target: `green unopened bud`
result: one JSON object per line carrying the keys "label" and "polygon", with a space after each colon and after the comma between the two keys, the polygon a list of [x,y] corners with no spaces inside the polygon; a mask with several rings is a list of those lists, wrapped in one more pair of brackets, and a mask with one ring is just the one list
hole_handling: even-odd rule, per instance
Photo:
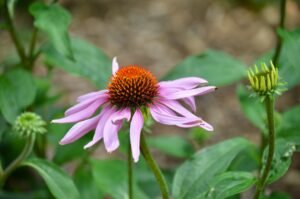
{"label": "green unopened bud", "polygon": [[279,83],[279,79],[278,68],[275,67],[271,60],[269,68],[265,63],[261,63],[261,68],[259,69],[255,64],[254,70],[250,68],[248,71],[248,76],[252,90],[256,92],[259,96],[274,95],[274,93],[281,94],[281,91],[283,91],[283,89],[279,89],[279,85],[282,85],[282,83]]}
{"label": "green unopened bud", "polygon": [[16,133],[23,137],[28,137],[29,135],[38,134],[43,134],[47,131],[45,127],[46,126],[46,122],[38,115],[34,113],[30,112],[25,112],[18,116],[14,124],[13,128]]}

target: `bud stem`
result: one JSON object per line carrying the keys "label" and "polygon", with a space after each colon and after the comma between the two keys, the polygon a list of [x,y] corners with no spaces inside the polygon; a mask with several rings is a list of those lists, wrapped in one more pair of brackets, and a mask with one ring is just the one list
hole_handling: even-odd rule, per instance
{"label": "bud stem", "polygon": [[266,107],[267,116],[268,122],[268,128],[269,132],[268,141],[269,146],[268,151],[268,155],[264,171],[263,170],[262,176],[258,181],[255,194],[254,197],[254,199],[259,199],[260,195],[263,191],[270,171],[274,155],[275,147],[275,136],[274,117],[274,100],[272,96],[267,96],[265,101]]}
{"label": "bud stem", "polygon": [[2,174],[1,178],[0,179],[0,186],[1,188],[4,184],[7,178],[22,162],[24,160],[31,154],[35,141],[35,134],[30,134],[27,139],[24,147],[22,151],[16,159],[6,168]]}
{"label": "bud stem", "polygon": [[149,150],[143,133],[141,133],[141,151],[148,165],[154,174],[158,183],[162,194],[162,198],[165,199],[169,199],[168,188],[165,178],[164,178],[162,173],[152,156]]}

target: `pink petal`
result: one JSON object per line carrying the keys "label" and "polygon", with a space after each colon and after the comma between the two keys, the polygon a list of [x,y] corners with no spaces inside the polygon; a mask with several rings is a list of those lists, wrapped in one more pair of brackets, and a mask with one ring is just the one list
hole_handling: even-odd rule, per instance
{"label": "pink petal", "polygon": [[104,103],[108,101],[108,95],[106,94],[104,94],[100,96],[94,96],[90,98],[85,100],[78,104],[70,108],[65,112],[65,116],[68,116],[78,112],[88,107],[92,103],[97,100],[97,101],[101,101],[99,106],[100,106]]}
{"label": "pink petal", "polygon": [[196,112],[196,107],[195,98],[193,97],[189,97],[181,99],[191,108],[193,112]]}
{"label": "pink petal", "polygon": [[124,108],[124,109],[118,112],[119,113],[115,115],[112,120],[113,123],[116,123],[121,120],[126,119],[128,121],[129,121],[131,116],[131,112],[130,108]]}
{"label": "pink petal", "polygon": [[191,89],[196,87],[200,85],[206,84],[207,82],[207,80],[197,77],[190,77],[186,78],[182,78],[175,80],[169,81],[165,81],[159,82],[159,86],[163,87],[187,89]]}
{"label": "pink petal", "polygon": [[91,92],[84,95],[80,96],[77,98],[77,102],[81,102],[86,100],[92,97],[99,96],[103,95],[101,94],[105,94],[109,91],[107,90],[100,90],[102,91]]}
{"label": "pink petal", "polygon": [[119,123],[114,124],[112,121],[112,120],[116,114],[117,115],[119,112],[120,111],[113,113],[109,119],[108,117],[108,121],[105,124],[103,135],[105,147],[107,151],[107,152],[111,152],[118,148],[119,146],[118,132],[120,129],[122,125],[122,121],[117,122]]}
{"label": "pink petal", "polygon": [[93,137],[92,141],[91,141],[84,146],[84,149],[88,148],[92,146],[102,139],[103,135],[103,130],[106,122],[108,118],[115,110],[116,109],[109,106],[107,106],[101,111],[100,116],[100,118],[96,128],[95,133]]}
{"label": "pink petal", "polygon": [[179,114],[185,117],[192,118],[198,118],[198,117],[185,108],[178,102],[174,100],[160,99],[159,102],[173,110]]}
{"label": "pink petal", "polygon": [[184,90],[168,94],[163,96],[164,97],[167,99],[180,99],[195,96],[203,95],[210,92],[214,91],[217,88],[213,86],[206,86],[208,87],[204,87],[188,90]]}
{"label": "pink petal", "polygon": [[112,74],[115,75],[115,74],[119,69],[119,65],[117,61],[117,57],[114,57],[112,63]]}
{"label": "pink petal", "polygon": [[141,131],[143,126],[144,120],[142,113],[139,109],[136,109],[136,110],[132,118],[132,120],[130,126],[130,141],[132,153],[134,161],[135,162],[137,162],[139,158],[140,152],[140,139]]}
{"label": "pink petal", "polygon": [[208,131],[213,131],[214,130],[213,126],[206,122],[202,120],[202,121],[199,125],[199,126]]}
{"label": "pink petal", "polygon": [[71,115],[69,115],[63,118],[59,119],[52,120],[52,123],[71,123],[80,121],[89,117],[92,116],[99,107],[102,103],[103,105],[103,101],[95,101],[85,109],[82,110],[78,112]]}
{"label": "pink petal", "polygon": [[168,125],[175,125],[184,128],[188,128],[198,126],[202,120],[199,118],[194,118],[196,117],[190,118],[182,117],[178,116],[172,111],[170,110],[166,107],[162,105],[158,105],[156,106],[152,106],[150,107],[150,111],[152,116],[157,122]]}
{"label": "pink petal", "polygon": [[87,133],[96,128],[96,126],[100,118],[100,115],[99,115],[92,118],[85,120],[74,125],[66,134],[62,139],[60,142],[61,145],[63,145],[71,143],[75,141],[86,134]]}

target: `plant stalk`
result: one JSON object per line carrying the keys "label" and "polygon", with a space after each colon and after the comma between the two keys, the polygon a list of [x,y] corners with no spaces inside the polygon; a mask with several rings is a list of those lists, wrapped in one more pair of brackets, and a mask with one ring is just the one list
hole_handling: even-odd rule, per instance
{"label": "plant stalk", "polygon": [[156,179],[158,183],[162,194],[162,198],[165,199],[169,199],[168,188],[165,178],[164,178],[162,173],[157,164],[153,158],[149,150],[143,133],[141,133],[141,141],[140,139],[141,145],[141,151],[148,165],[154,174]]}
{"label": "plant stalk", "polygon": [[7,178],[22,162],[24,160],[30,155],[33,149],[33,148],[35,141],[35,135],[29,135],[29,136],[26,141],[25,145],[22,151],[16,159],[8,166],[7,167],[4,171],[2,176],[0,176],[1,177],[0,182],[0,186],[1,188],[4,184]]}
{"label": "plant stalk", "polygon": [[26,56],[24,48],[21,43],[17,35],[16,30],[13,23],[12,19],[9,13],[8,8],[6,1],[5,0],[4,7],[4,16],[7,23],[9,33],[11,38],[14,43],[18,54],[24,67],[26,67]]}
{"label": "plant stalk", "polygon": [[[285,22],[286,6],[286,0],[281,0],[280,3],[280,20],[278,28],[284,29],[285,27]],[[280,54],[282,47],[282,39],[277,33],[277,42],[274,56],[273,57],[273,62],[276,68],[278,65],[278,63]]]}
{"label": "plant stalk", "polygon": [[265,187],[265,184],[267,180],[271,167],[274,155],[275,147],[275,136],[274,117],[274,100],[273,96],[267,96],[265,100],[266,110],[267,114],[268,126],[269,133],[268,144],[268,155],[264,171],[263,170],[262,176],[259,180],[257,184],[256,191],[254,195],[254,199],[259,199],[260,195],[263,191]]}
{"label": "plant stalk", "polygon": [[132,159],[131,150],[131,146],[132,145],[128,144],[127,156],[128,170],[128,193],[129,199],[133,199],[133,183],[132,179],[133,175],[132,168]]}

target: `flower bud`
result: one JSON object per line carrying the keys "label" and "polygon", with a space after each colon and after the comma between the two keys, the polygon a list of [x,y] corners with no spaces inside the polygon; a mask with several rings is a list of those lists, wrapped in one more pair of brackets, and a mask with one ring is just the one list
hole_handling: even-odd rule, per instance
{"label": "flower bud", "polygon": [[25,112],[18,116],[15,122],[13,127],[14,131],[18,133],[19,135],[23,137],[27,137],[34,134],[43,134],[47,131],[45,127],[46,126],[46,122],[38,115],[35,113],[29,112]]}
{"label": "flower bud", "polygon": [[279,83],[279,79],[278,68],[275,68],[272,62],[270,62],[270,67],[269,67],[264,63],[261,64],[261,68],[260,69],[255,65],[254,69],[249,68],[248,72],[248,76],[252,90],[258,94],[259,96],[274,95],[274,93],[281,94],[282,89],[279,89],[278,85],[283,85]]}

